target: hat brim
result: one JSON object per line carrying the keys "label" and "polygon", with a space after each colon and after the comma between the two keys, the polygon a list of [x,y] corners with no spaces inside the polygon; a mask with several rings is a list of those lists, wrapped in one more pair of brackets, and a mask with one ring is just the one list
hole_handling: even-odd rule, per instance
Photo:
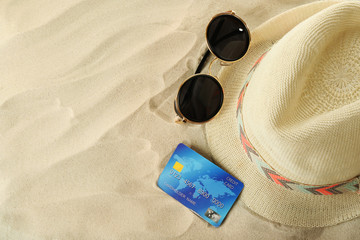
{"label": "hat brim", "polygon": [[338,3],[338,1],[327,1],[307,4],[287,11],[267,21],[252,32],[252,41],[250,49],[243,59],[231,66],[224,68],[219,77],[225,92],[225,99],[221,110],[217,117],[205,125],[207,141],[212,155],[217,163],[244,183],[244,189],[239,198],[246,206],[256,213],[272,221],[287,225],[306,227],[321,227],[335,225],[355,218],[360,216],[360,195],[353,192],[329,196],[308,194],[289,190],[270,181],[258,171],[254,163],[249,160],[241,145],[239,136],[236,116],[237,102],[240,91],[246,78],[247,74],[257,59],[291,29],[299,23],[331,5]]}

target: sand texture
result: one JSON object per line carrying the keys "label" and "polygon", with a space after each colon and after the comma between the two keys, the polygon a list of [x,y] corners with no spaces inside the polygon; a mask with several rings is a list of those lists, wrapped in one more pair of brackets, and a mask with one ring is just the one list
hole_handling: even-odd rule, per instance
{"label": "sand texture", "polygon": [[178,125],[174,123],[173,100],[182,81],[193,73],[206,47],[204,33],[207,24],[211,17],[217,13],[233,9],[247,22],[251,30],[268,19],[288,9],[311,1],[307,0],[295,1],[284,0],[256,1],[237,0],[215,1],[113,0],[67,0],[57,1],[35,0],[20,1],[14,0],[1,0],[0,8],[0,240],[7,239],[341,239],[359,239],[359,220],[324,229],[304,229],[288,227],[269,222],[251,212],[238,200],[222,226],[218,229],[209,225],[156,187],[156,180],[178,143],[183,142],[206,157],[211,158],[204,134],[204,126]]}

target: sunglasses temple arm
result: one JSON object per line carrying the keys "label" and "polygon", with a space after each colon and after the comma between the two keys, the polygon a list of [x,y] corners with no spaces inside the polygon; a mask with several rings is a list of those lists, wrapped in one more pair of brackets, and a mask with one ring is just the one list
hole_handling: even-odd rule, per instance
{"label": "sunglasses temple arm", "polygon": [[210,52],[207,48],[207,50],[199,64],[195,72],[195,74],[196,74],[200,73],[203,68],[204,64],[206,61],[209,55],[210,55]]}

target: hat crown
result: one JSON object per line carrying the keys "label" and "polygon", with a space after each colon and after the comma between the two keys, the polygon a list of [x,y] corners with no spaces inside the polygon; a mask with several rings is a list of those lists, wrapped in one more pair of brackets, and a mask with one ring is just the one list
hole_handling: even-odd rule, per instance
{"label": "hat crown", "polygon": [[249,139],[265,161],[285,177],[306,184],[329,184],[348,180],[360,174],[360,3],[352,2],[345,2],[328,8],[318,13],[296,26],[274,45],[259,65],[252,76],[244,98],[243,109],[244,126]]}

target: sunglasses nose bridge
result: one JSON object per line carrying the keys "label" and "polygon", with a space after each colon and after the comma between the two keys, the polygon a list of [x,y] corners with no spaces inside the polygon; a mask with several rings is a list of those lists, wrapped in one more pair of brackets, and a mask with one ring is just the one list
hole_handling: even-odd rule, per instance
{"label": "sunglasses nose bridge", "polygon": [[219,59],[215,56],[215,57],[211,62],[209,65],[208,71],[209,75],[212,75],[211,70],[213,63],[217,60]]}
{"label": "sunglasses nose bridge", "polygon": [[220,61],[220,65],[223,66],[229,66],[233,64],[233,62],[228,62]]}

